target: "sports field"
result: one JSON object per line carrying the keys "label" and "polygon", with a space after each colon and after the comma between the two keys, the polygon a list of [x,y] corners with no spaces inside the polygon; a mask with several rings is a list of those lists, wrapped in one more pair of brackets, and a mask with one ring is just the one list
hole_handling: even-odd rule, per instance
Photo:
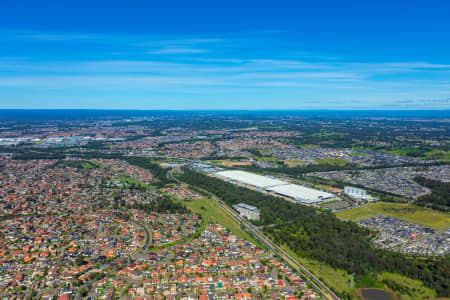
{"label": "sports field", "polygon": [[336,214],[338,218],[352,221],[356,221],[378,215],[382,215],[396,218],[408,222],[426,226],[438,230],[443,230],[450,227],[450,214],[429,209],[420,207],[411,204],[378,202],[377,203],[366,205],[366,206],[340,212]]}

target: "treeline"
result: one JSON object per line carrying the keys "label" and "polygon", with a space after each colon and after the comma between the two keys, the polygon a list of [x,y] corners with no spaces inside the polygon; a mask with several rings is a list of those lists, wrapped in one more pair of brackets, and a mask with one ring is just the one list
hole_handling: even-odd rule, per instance
{"label": "treeline", "polygon": [[277,197],[265,194],[242,187],[196,172],[185,170],[180,179],[192,185],[208,190],[224,200],[227,204],[231,205],[241,202],[256,206],[260,209],[260,225],[272,225],[264,227],[264,231],[273,238],[277,244],[286,244],[300,256],[312,258],[324,262],[333,267],[343,269],[350,273],[355,273],[357,280],[364,276],[386,271],[398,273],[423,281],[425,285],[436,290],[440,296],[446,296],[450,294],[447,277],[450,269],[450,261],[449,257],[433,260],[416,259],[397,253],[376,249],[371,246],[370,240],[372,235],[370,231],[361,227],[354,223],[341,221],[332,214],[327,212],[320,212],[313,208],[289,202]]}
{"label": "treeline", "polygon": [[113,197],[112,201],[110,202],[105,201],[100,203],[99,208],[103,208],[107,207],[111,205],[115,209],[120,209],[125,215],[129,215],[125,213],[128,209],[137,209],[142,210],[147,213],[157,212],[158,213],[187,213],[191,211],[188,208],[180,202],[175,201],[171,198],[167,196],[163,195],[162,196],[152,200],[151,202],[128,204],[122,199],[117,192]]}
{"label": "treeline", "polygon": [[131,206],[128,206],[128,208],[133,209],[138,209],[148,213],[156,212],[161,213],[188,213],[189,209],[187,208],[179,202],[176,202],[168,197],[164,197],[154,202],[148,203],[137,203]]}
{"label": "treeline", "polygon": [[87,160],[80,160],[78,161],[60,161],[55,164],[54,167],[69,167],[79,169],[88,169],[100,167],[97,164],[91,161]]}
{"label": "treeline", "polygon": [[450,183],[429,179],[422,177],[417,177],[413,179],[417,182],[417,183],[430,189],[431,190],[431,194],[424,195],[418,198],[416,202],[418,205],[446,212],[449,212],[450,204]]}
{"label": "treeline", "polygon": [[167,176],[167,169],[163,168],[156,163],[154,162],[150,159],[146,157],[141,157],[134,156],[130,157],[123,157],[128,163],[148,170],[158,179],[158,183],[161,187],[167,184],[172,182]]}

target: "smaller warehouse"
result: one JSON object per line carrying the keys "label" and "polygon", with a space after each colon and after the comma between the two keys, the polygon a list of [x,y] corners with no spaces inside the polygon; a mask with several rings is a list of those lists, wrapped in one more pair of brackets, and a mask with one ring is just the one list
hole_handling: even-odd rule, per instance
{"label": "smaller warehouse", "polygon": [[358,199],[368,200],[372,200],[372,197],[366,193],[366,190],[353,187],[349,186],[345,186],[344,191],[345,194],[353,198]]}
{"label": "smaller warehouse", "polygon": [[239,211],[240,216],[247,218],[249,220],[257,220],[257,222],[260,218],[260,212],[258,208],[254,206],[249,205],[245,203],[240,203],[233,206],[233,207],[238,213]]}

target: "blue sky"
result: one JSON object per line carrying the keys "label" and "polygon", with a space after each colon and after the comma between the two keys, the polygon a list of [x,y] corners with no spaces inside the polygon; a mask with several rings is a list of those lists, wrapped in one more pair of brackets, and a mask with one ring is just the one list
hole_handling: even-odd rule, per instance
{"label": "blue sky", "polygon": [[19,1],[3,1],[0,5],[0,108],[84,108],[127,109],[450,109],[450,1],[274,1],[75,1],[23,0]]}

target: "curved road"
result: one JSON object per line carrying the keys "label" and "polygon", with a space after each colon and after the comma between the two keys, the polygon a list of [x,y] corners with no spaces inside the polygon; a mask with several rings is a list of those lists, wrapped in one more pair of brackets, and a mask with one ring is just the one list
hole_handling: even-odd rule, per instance
{"label": "curved road", "polygon": [[[277,245],[268,238],[258,229],[252,224],[242,217],[222,200],[212,193],[198,187],[195,187],[210,196],[213,201],[218,205],[237,222],[242,225],[245,229],[274,253],[280,257],[292,268],[306,277],[308,282],[323,298],[336,300],[340,299],[331,290],[309,271]],[[182,182],[172,174],[173,169],[167,173],[170,178],[181,184]]]}

